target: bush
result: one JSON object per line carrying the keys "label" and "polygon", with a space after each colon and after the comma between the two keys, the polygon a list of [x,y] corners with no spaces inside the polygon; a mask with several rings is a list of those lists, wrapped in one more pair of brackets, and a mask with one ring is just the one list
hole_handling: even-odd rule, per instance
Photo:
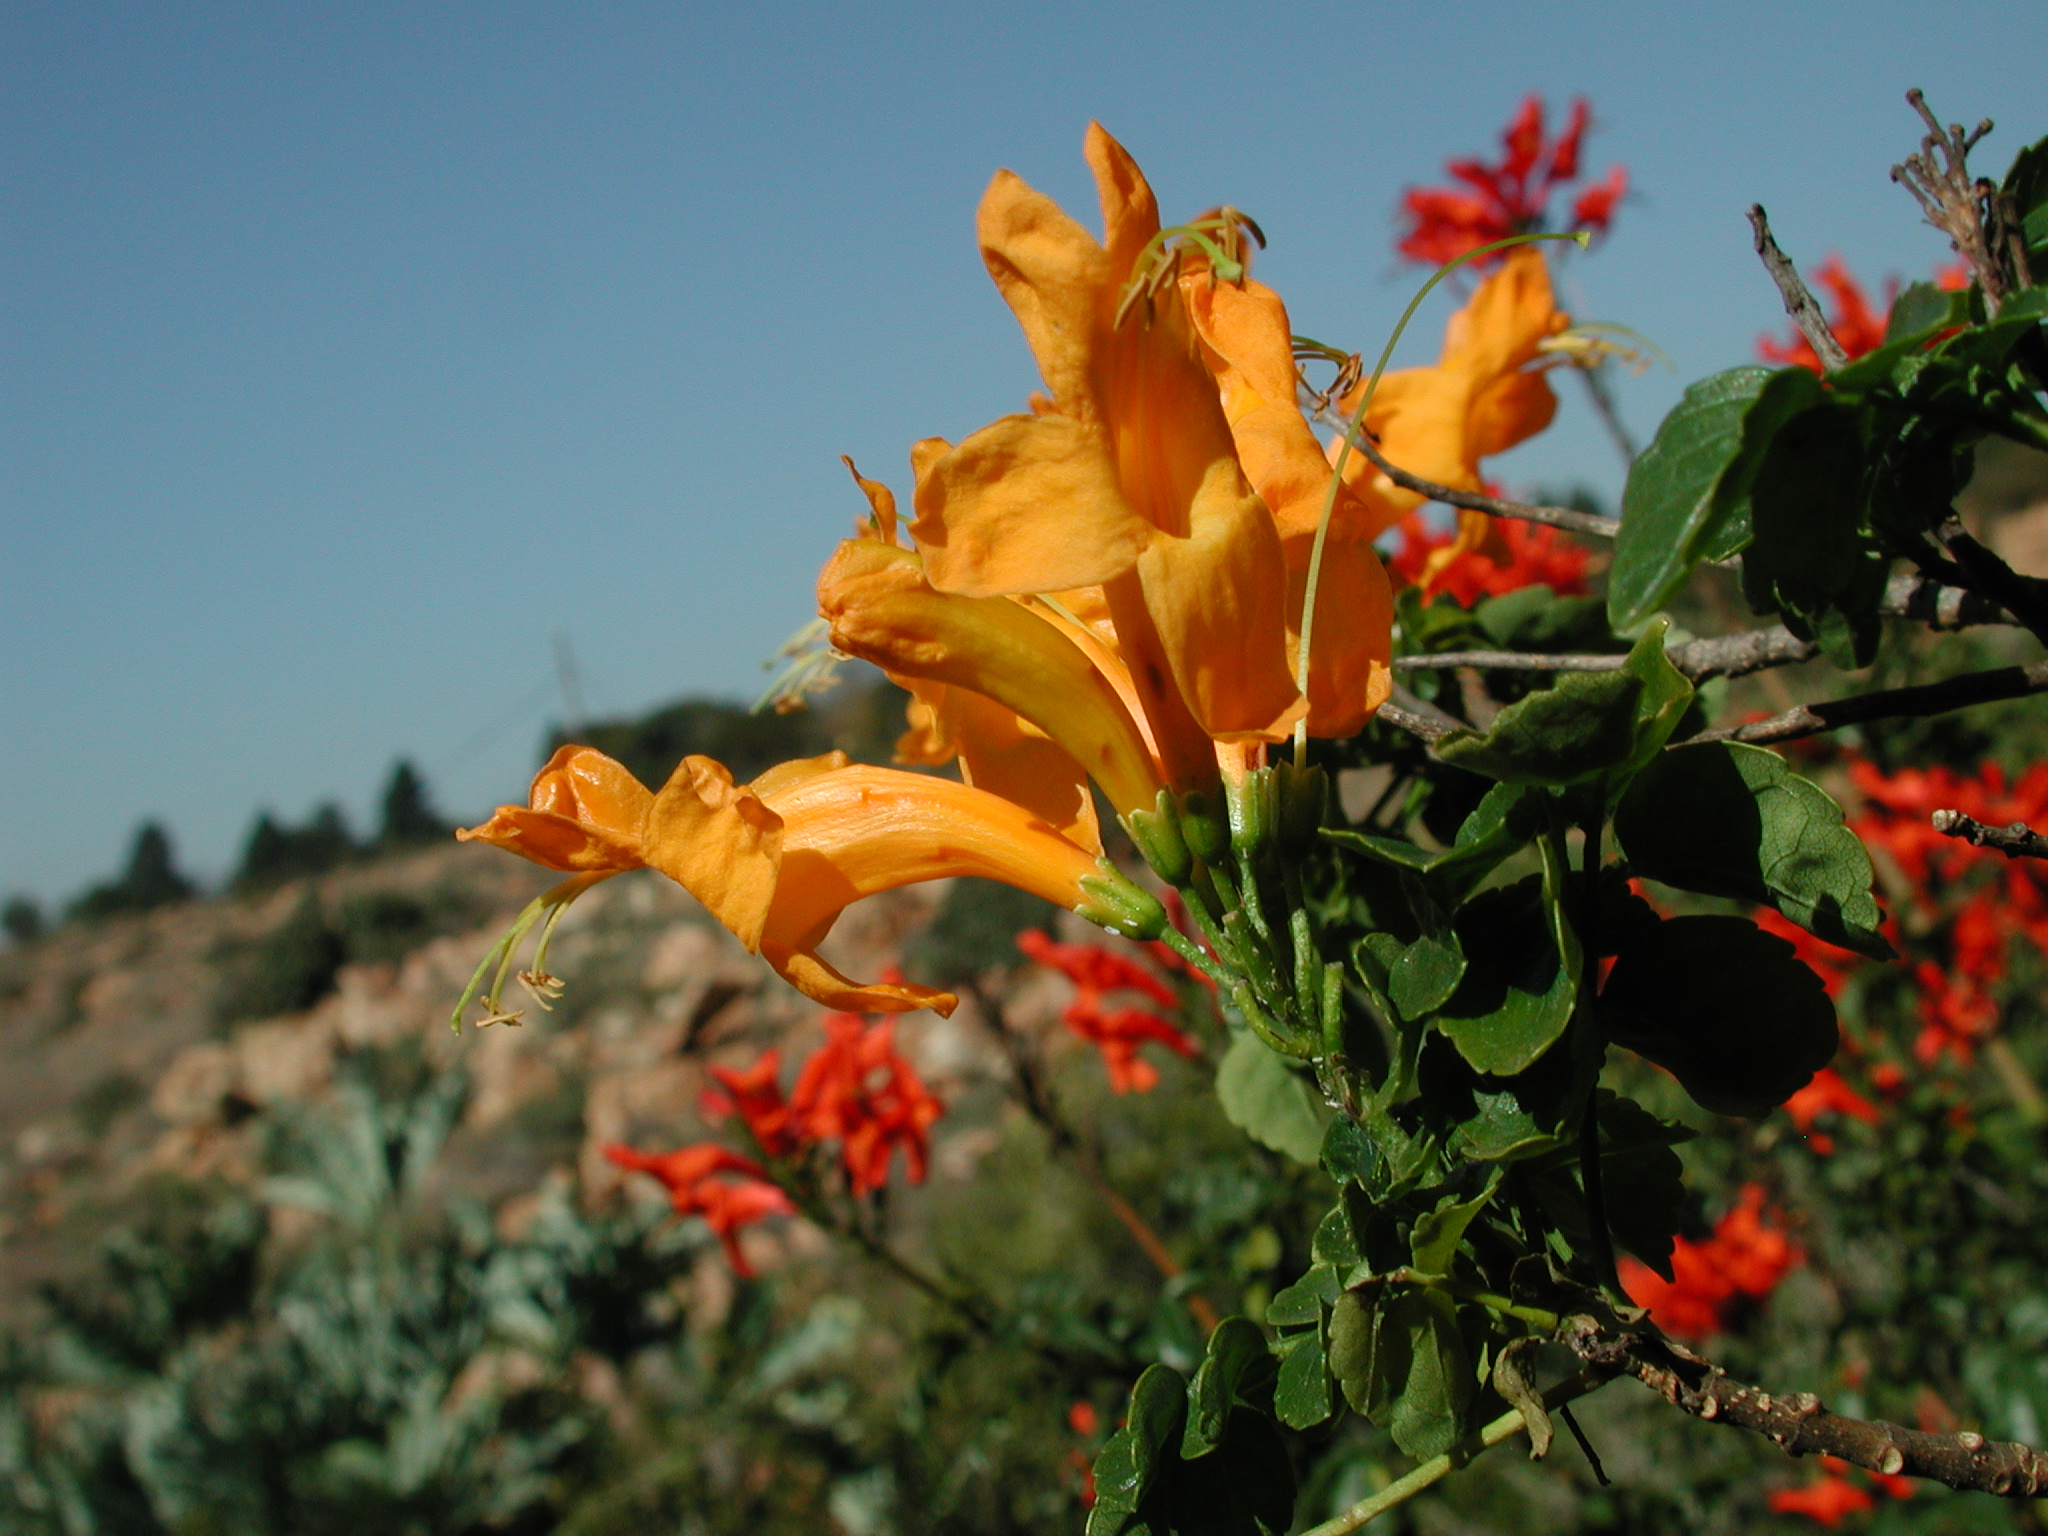
{"label": "bush", "polygon": [[308,890],[288,917],[249,947],[228,953],[215,1011],[217,1022],[224,1024],[294,1013],[311,1007],[330,992],[347,954],[343,935],[328,924],[317,896]]}
{"label": "bush", "polygon": [[359,850],[339,808],[331,803],[320,806],[304,827],[296,828],[276,822],[268,812],[259,813],[246,842],[244,855],[230,885],[237,894],[265,890],[293,879],[323,874],[355,858]]}
{"label": "bush", "polygon": [[452,827],[434,809],[424,781],[409,760],[401,759],[395,764],[382,799],[382,818],[376,846],[385,851],[444,841],[451,835]]}
{"label": "bush", "polygon": [[170,837],[161,825],[150,821],[138,829],[125,870],[117,880],[90,889],[70,906],[68,916],[93,921],[119,914],[142,912],[192,897],[196,886],[176,869]]}
{"label": "bush", "polygon": [[26,896],[18,896],[8,900],[0,910],[0,926],[17,945],[25,946],[40,938],[45,930],[45,919],[39,904]]}

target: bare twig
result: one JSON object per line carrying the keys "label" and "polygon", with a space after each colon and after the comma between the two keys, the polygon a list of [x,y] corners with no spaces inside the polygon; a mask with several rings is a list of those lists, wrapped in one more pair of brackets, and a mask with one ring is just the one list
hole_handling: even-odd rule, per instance
{"label": "bare twig", "polygon": [[2008,563],[1969,533],[1957,518],[1950,516],[1937,525],[1931,534],[1954,563],[1973,590],[2010,611],[2016,620],[2048,645],[2048,582],[2016,572]]}
{"label": "bare twig", "polygon": [[2009,859],[2026,858],[2048,859],[2048,837],[2036,832],[2025,823],[2016,821],[2003,827],[1990,826],[1954,809],[1936,809],[1930,819],[1935,830],[1943,835],[1958,838],[1976,847],[1993,849],[2002,853]]}
{"label": "bare twig", "polygon": [[1620,529],[1618,520],[1563,507],[1526,504],[1456,489],[1410,473],[1387,460],[1367,433],[1362,432],[1352,439],[1354,447],[1397,485],[1443,503],[1496,516],[1544,524],[1587,535],[1612,539]]}
{"label": "bare twig", "polygon": [[1877,719],[1933,716],[1966,707],[2048,691],[2048,661],[2024,667],[2008,667],[1961,675],[1931,684],[1873,692],[1802,705],[1763,720],[1710,730],[1689,739],[1693,742],[1724,740],[1761,744],[1789,741]]}
{"label": "bare twig", "polygon": [[1717,1366],[1649,1330],[1620,1330],[1587,1315],[1566,1318],[1559,1339],[1590,1366],[1632,1375],[1671,1405],[1703,1421],[1736,1426],[1764,1435],[1792,1456],[1830,1455],[1879,1473],[1926,1478],[1956,1489],[2029,1498],[2048,1488],[2048,1456],[2019,1443],[1989,1441],[1978,1433],[1931,1434],[1880,1421],[1856,1420],[1829,1412],[1818,1397],[1808,1392],[1779,1397],[1734,1379]]}
{"label": "bare twig", "polygon": [[1753,229],[1755,249],[1779,290],[1786,311],[1828,372],[1835,372],[1848,362],[1848,356],[1830,329],[1814,296],[1804,283],[1791,259],[1784,254],[1772,235],[1764,208],[1758,203],[1747,211]]}
{"label": "bare twig", "polygon": [[1970,177],[1967,154],[1994,126],[1988,118],[1966,135],[1960,124],[1943,127],[1917,88],[1907,91],[1906,98],[1928,128],[1919,151],[1892,168],[1891,178],[1907,188],[1921,206],[1927,223],[1949,236],[1954,249],[1971,267],[1984,297],[1987,314],[1995,319],[2010,288],[2009,275],[1999,258],[2005,246],[2003,208],[1995,184]]}
{"label": "bare twig", "polygon": [[[1801,639],[1781,625],[1682,643],[1666,651],[1674,666],[1695,683],[1713,677],[1736,677],[1813,659],[1820,651],[1817,643]],[[1878,607],[1881,614],[1916,619],[1937,630],[1953,630],[1983,624],[2016,622],[1999,604],[1975,592],[1934,582],[1921,575],[1893,576]],[[1593,672],[1619,670],[1627,659],[1619,654],[1529,653],[1492,650],[1461,650],[1394,658],[1395,670],[1440,670],[1465,667],[1536,672]]]}

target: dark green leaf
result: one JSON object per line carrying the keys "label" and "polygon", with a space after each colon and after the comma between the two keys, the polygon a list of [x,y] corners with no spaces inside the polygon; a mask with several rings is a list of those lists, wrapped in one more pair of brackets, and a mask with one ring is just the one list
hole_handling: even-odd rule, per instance
{"label": "dark green leaf", "polygon": [[1483,893],[1466,904],[1457,918],[1458,937],[1470,963],[1458,990],[1436,1016],[1436,1025],[1476,1072],[1509,1077],[1526,1069],[1565,1031],[1574,1007],[1578,969],[1576,945],[1562,952],[1541,883],[1533,876],[1508,887]]}
{"label": "dark green leaf", "polygon": [[1282,1536],[1292,1523],[1295,1485],[1288,1449],[1271,1417],[1240,1407],[1230,1413],[1224,1438],[1214,1450],[1178,1463],[1169,1493],[1172,1531],[1184,1536]]}
{"label": "dark green leaf", "polygon": [[1735,509],[1734,503],[1715,519],[1713,490],[1741,444],[1743,416],[1772,375],[1764,368],[1742,366],[1694,383],[1659,427],[1656,437],[1631,467],[1623,500],[1623,514],[1608,585],[1608,611],[1614,628],[1628,632],[1667,604],[1718,541],[1712,536]]}
{"label": "dark green leaf", "polygon": [[1815,972],[1798,960],[1791,944],[1738,917],[1692,916],[1668,920],[1621,951],[1600,995],[1601,1018],[1610,1038],[1670,1071],[1701,1106],[1721,1114],[1757,1116],[1784,1102],[1833,1057],[1839,1038],[1834,1007]]}
{"label": "dark green leaf", "polygon": [[1661,1121],[1633,1101],[1603,1092],[1599,1109],[1604,1200],[1609,1227],[1617,1242],[1667,1280],[1672,1280],[1671,1259],[1674,1237],[1682,1227],[1686,1200],[1682,1162],[1672,1147],[1691,1139],[1695,1133],[1684,1127]]}
{"label": "dark green leaf", "polygon": [[1454,1305],[1442,1291],[1415,1288],[1388,1299],[1379,1328],[1376,1366],[1396,1394],[1385,1423],[1400,1450],[1419,1460],[1444,1453],[1465,1436],[1467,1413],[1476,1391],[1474,1367],[1460,1329]]}
{"label": "dark green leaf", "polygon": [[1664,648],[1669,621],[1660,618],[1650,623],[1628,654],[1624,670],[1642,680],[1643,688],[1637,702],[1634,747],[1619,772],[1625,776],[1637,772],[1661,751],[1694,699],[1695,687],[1671,662]]}
{"label": "dark green leaf", "polygon": [[1280,1362],[1274,1397],[1276,1416],[1291,1429],[1306,1430],[1326,1421],[1333,1411],[1333,1384],[1326,1364],[1325,1349],[1320,1329],[1311,1329],[1281,1340],[1278,1346]]}
{"label": "dark green leaf", "polygon": [[1181,1448],[1183,1458],[1197,1456],[1221,1443],[1232,1408],[1242,1406],[1262,1413],[1270,1410],[1277,1366],[1261,1328],[1242,1316],[1224,1319],[1209,1336],[1204,1358],[1189,1389],[1189,1406]]}
{"label": "dark green leaf", "polygon": [[1757,476],[1781,426],[1798,414],[1826,402],[1828,397],[1817,378],[1802,366],[1775,371],[1763,383],[1743,415],[1739,448],[1712,488],[1712,501],[1697,552],[1700,559],[1723,559],[1746,548],[1752,536],[1751,495]]}
{"label": "dark green leaf", "polygon": [[1551,686],[1531,694],[1502,710],[1485,733],[1463,728],[1440,739],[1435,751],[1441,760],[1508,784],[1561,786],[1588,780],[1624,764],[1634,748],[1636,712],[1645,685],[1641,676],[1625,671],[1565,673]]}
{"label": "dark green leaf", "polygon": [[1314,1089],[1279,1056],[1247,1031],[1238,1034],[1226,1051],[1217,1071],[1216,1090],[1226,1117],[1261,1144],[1313,1168],[1319,1160],[1328,1113]]}
{"label": "dark green leaf", "polygon": [[1425,935],[1406,947],[1397,961],[1389,968],[1389,997],[1404,1020],[1417,1021],[1440,1007],[1454,993],[1466,970],[1466,960],[1452,932],[1439,937]]}
{"label": "dark green leaf", "polygon": [[1777,753],[1745,744],[1705,743],[1668,750],[1635,779],[1615,810],[1614,833],[1635,873],[1679,888],[1769,904],[1826,941],[1881,959],[1893,953],[1877,930],[1883,917],[1872,893],[1873,867],[1859,839],[1843,825],[1842,809],[1817,785],[1793,772]]}
{"label": "dark green leaf", "polygon": [[[1361,1262],[1363,1257],[1344,1206],[1340,1204],[1327,1213],[1312,1236],[1311,1256],[1318,1267],[1326,1265],[1338,1272],[1347,1272]],[[1337,1126],[1352,1124],[1347,1119],[1333,1122],[1331,1139],[1336,1140]]]}
{"label": "dark green leaf", "polygon": [[1412,1266],[1420,1275],[1446,1276],[1465,1233],[1471,1222],[1490,1201],[1500,1178],[1497,1167],[1479,1193],[1462,1201],[1449,1196],[1432,1210],[1417,1219],[1411,1237]]}
{"label": "dark green leaf", "polygon": [[1381,1325],[1387,1299],[1385,1287],[1377,1284],[1341,1295],[1331,1312],[1328,1334],[1327,1366],[1352,1409],[1383,1426],[1398,1392],[1398,1378],[1379,1368]]}
{"label": "dark green leaf", "polygon": [[1176,1371],[1156,1363],[1143,1372],[1132,1390],[1126,1423],[1104,1445],[1093,1466],[1096,1501],[1087,1520],[1087,1536],[1119,1536],[1157,1482],[1175,1463],[1187,1411],[1186,1382]]}
{"label": "dark green leaf", "polygon": [[[2030,250],[2048,248],[2048,138],[2042,138],[2019,152],[2002,183],[2002,190],[2011,196],[2014,208],[2021,219],[2024,239]],[[2048,275],[2043,273],[2041,264],[2036,263],[2033,270],[2037,281]]]}
{"label": "dark green leaf", "polygon": [[1967,293],[1941,289],[1931,283],[1919,282],[1908,286],[1894,301],[1889,315],[1885,337],[1886,342],[1925,336],[1941,328],[1967,323]]}
{"label": "dark green leaf", "polygon": [[1341,1292],[1336,1268],[1328,1264],[1317,1264],[1299,1279],[1276,1294],[1267,1305],[1266,1322],[1277,1327],[1292,1327],[1321,1322],[1322,1315]]}

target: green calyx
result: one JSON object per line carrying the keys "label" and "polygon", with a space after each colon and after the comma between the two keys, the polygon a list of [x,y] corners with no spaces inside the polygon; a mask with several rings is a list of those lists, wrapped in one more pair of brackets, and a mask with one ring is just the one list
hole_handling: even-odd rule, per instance
{"label": "green calyx", "polygon": [[1127,938],[1145,940],[1156,939],[1168,927],[1168,916],[1164,907],[1156,898],[1132,882],[1104,859],[1099,865],[1100,873],[1083,876],[1079,883],[1085,898],[1073,909],[1080,915],[1098,926]]}

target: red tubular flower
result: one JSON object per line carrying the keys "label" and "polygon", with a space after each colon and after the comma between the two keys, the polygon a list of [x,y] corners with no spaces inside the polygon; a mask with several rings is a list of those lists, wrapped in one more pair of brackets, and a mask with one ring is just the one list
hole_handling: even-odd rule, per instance
{"label": "red tubular flower", "polygon": [[[1396,247],[1404,257],[1440,266],[1478,247],[1511,235],[1544,228],[1551,194],[1581,175],[1581,148],[1591,114],[1584,98],[1575,101],[1566,127],[1554,141],[1546,139],[1543,98],[1531,94],[1502,134],[1502,156],[1495,164],[1468,157],[1449,161],[1446,170],[1462,187],[1412,188],[1403,197],[1403,210],[1411,225]],[[1597,182],[1583,188],[1573,202],[1570,229],[1605,234],[1628,184],[1625,169],[1616,165]]]}
{"label": "red tubular flower", "polygon": [[1178,999],[1172,988],[1133,958],[1099,945],[1055,942],[1039,929],[1028,929],[1017,935],[1017,947],[1037,964],[1061,971],[1078,987],[1105,993],[1126,990],[1143,992],[1164,1007],[1177,1007]]}
{"label": "red tubular flower", "polygon": [[1084,987],[1062,1014],[1063,1022],[1078,1035],[1096,1045],[1101,1053],[1114,1092],[1148,1092],[1160,1081],[1157,1069],[1138,1056],[1138,1047],[1149,1039],[1187,1058],[1198,1054],[1196,1043],[1171,1021],[1141,1008],[1125,1007],[1112,1010],[1105,1008],[1099,994]]}
{"label": "red tubular flower", "polygon": [[911,1182],[922,1182],[929,1165],[929,1131],[944,1109],[893,1045],[893,1021],[868,1025],[857,1015],[833,1014],[826,1017],[827,1043],[806,1062],[790,1100],[789,1112],[798,1135],[811,1142],[838,1140],[853,1192],[858,1196],[884,1187],[895,1150],[902,1147]]}
{"label": "red tubular flower", "polygon": [[1390,571],[1410,584],[1423,586],[1424,592],[1447,591],[1462,605],[1470,608],[1483,599],[1541,583],[1562,596],[1581,596],[1588,591],[1589,552],[1552,527],[1509,520],[1496,521],[1489,543],[1455,558],[1430,577],[1431,556],[1456,544],[1457,534],[1451,530],[1433,531],[1419,515],[1411,515],[1398,526],[1402,544],[1387,562]]}
{"label": "red tubular flower", "polygon": [[1831,1068],[1821,1068],[1805,1087],[1795,1092],[1783,1106],[1799,1130],[1808,1135],[1809,1143],[1815,1152],[1825,1156],[1833,1150],[1832,1138],[1811,1128],[1821,1114],[1839,1113],[1869,1124],[1877,1124],[1881,1118],[1880,1110],[1855,1090]]}
{"label": "red tubular flower", "polygon": [[1831,1529],[1849,1514],[1866,1512],[1875,1506],[1875,1501],[1870,1494],[1836,1473],[1826,1472],[1814,1481],[1799,1488],[1774,1490],[1768,1497],[1769,1507],[1775,1512],[1803,1515]]}
{"label": "red tubular flower", "polygon": [[[716,1144],[705,1143],[662,1154],[643,1153],[621,1145],[607,1145],[602,1150],[607,1159],[624,1169],[651,1174],[667,1188],[677,1215],[701,1217],[720,1242],[735,1273],[751,1279],[753,1272],[738,1247],[737,1234],[741,1229],[768,1216],[793,1214],[793,1207],[784,1192],[761,1177],[761,1170],[753,1161]],[[718,1177],[724,1174],[739,1176],[730,1181]]]}
{"label": "red tubular flower", "polygon": [[780,1062],[777,1050],[764,1051],[752,1066],[741,1072],[714,1066],[709,1069],[724,1089],[705,1092],[702,1108],[710,1116],[738,1113],[766,1157],[783,1157],[798,1149],[799,1139],[779,1083]]}
{"label": "red tubular flower", "polygon": [[1791,1270],[1803,1262],[1803,1256],[1782,1231],[1763,1222],[1764,1191],[1759,1184],[1743,1185],[1737,1205],[1723,1216],[1706,1242],[1676,1238],[1672,1258],[1673,1280],[1666,1281],[1635,1259],[1624,1259],[1619,1267],[1623,1287],[1632,1299],[1649,1310],[1653,1321],[1667,1332],[1683,1338],[1702,1339],[1722,1330],[1728,1313],[1739,1299],[1762,1300]]}
{"label": "red tubular flower", "polygon": [[1179,1002],[1172,988],[1131,957],[1100,946],[1058,943],[1034,928],[1018,935],[1018,948],[1037,963],[1062,972],[1076,987],[1076,995],[1061,1014],[1066,1027],[1099,1048],[1114,1092],[1148,1092],[1160,1081],[1157,1069],[1138,1055],[1140,1045],[1151,1040],[1184,1057],[1199,1055],[1199,1045],[1172,1020],[1142,1008],[1127,1006],[1112,1009],[1106,1004],[1109,993],[1140,992],[1168,1008]]}

